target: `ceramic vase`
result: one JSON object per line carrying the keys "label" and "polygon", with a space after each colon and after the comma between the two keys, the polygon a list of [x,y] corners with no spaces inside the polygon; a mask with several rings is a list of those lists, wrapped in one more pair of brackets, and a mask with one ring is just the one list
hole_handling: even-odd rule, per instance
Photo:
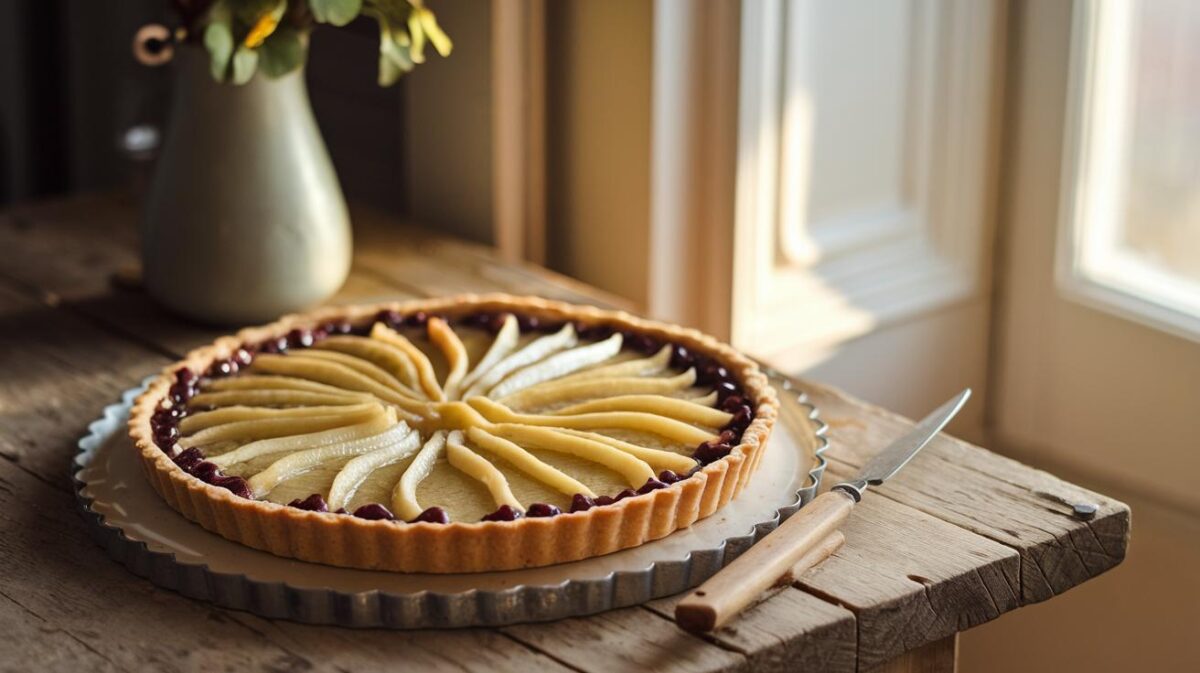
{"label": "ceramic vase", "polygon": [[211,76],[206,52],[195,47],[178,49],[172,66],[176,69],[171,118],[147,197],[142,220],[143,283],[149,294],[172,311],[203,322],[237,325],[264,322],[323,301],[339,289],[349,272],[352,250],[351,229],[344,197],[311,109],[302,68],[275,80],[258,74],[244,86],[218,83]]}

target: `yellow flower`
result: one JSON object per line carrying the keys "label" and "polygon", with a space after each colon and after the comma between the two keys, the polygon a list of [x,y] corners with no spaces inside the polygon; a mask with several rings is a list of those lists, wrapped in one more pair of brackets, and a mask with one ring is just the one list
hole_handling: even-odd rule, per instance
{"label": "yellow flower", "polygon": [[280,21],[281,13],[269,12],[260,17],[247,35],[244,41],[244,46],[251,49],[258,48],[276,29]]}

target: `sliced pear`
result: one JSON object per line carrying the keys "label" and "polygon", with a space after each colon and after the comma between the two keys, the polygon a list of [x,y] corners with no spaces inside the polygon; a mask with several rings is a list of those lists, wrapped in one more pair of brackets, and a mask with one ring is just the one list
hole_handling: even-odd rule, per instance
{"label": "sliced pear", "polygon": [[464,399],[472,396],[484,394],[512,372],[540,361],[556,352],[573,347],[579,342],[572,324],[568,323],[556,333],[537,338],[519,350],[507,356],[485,373],[481,375],[463,395]]}
{"label": "sliced pear", "polygon": [[501,327],[488,350],[483,357],[470,372],[464,378],[459,386],[459,391],[469,389],[480,376],[484,375],[514,350],[519,343],[520,333],[518,321],[512,314],[506,314]]}
{"label": "sliced pear", "polygon": [[587,380],[626,377],[640,377],[658,374],[668,369],[672,347],[668,345],[661,348],[655,355],[644,358],[630,360],[584,370],[563,377],[559,381],[572,382]]}
{"label": "sliced pear", "polygon": [[410,464],[393,490],[392,503],[394,513],[402,520],[410,521],[416,518],[423,510],[416,497],[417,489],[420,484],[432,471],[446,443],[446,432],[440,430],[433,433]]}
{"label": "sliced pear", "polygon": [[335,408],[339,411],[318,416],[294,417],[287,416],[267,419],[239,420],[206,428],[180,439],[178,444],[183,448],[205,445],[220,441],[248,441],[300,434],[328,429],[364,421],[381,412],[383,408],[377,403],[371,403]]}
{"label": "sliced pear", "polygon": [[308,358],[340,363],[362,374],[388,388],[396,390],[406,396],[416,399],[423,399],[424,396],[403,383],[397,377],[370,361],[356,356],[333,350],[309,349],[289,355],[289,357]]}
{"label": "sliced pear", "polygon": [[418,373],[405,352],[393,345],[379,340],[358,336],[335,336],[326,339],[316,344],[313,348],[340,352],[370,361],[391,374],[408,387],[415,390],[420,388]]}
{"label": "sliced pear", "polygon": [[347,390],[369,393],[383,400],[397,405],[409,411],[419,412],[424,408],[424,404],[400,393],[341,363],[296,356],[274,355],[258,355],[250,369],[261,373],[278,374],[299,378],[304,378]]}
{"label": "sliced pear", "polygon": [[211,427],[244,421],[290,418],[305,418],[325,416],[336,416],[340,414],[352,413],[357,410],[369,408],[370,404],[362,404],[354,406],[312,406],[281,409],[259,407],[233,406],[210,411],[196,413],[183,418],[178,425],[182,435],[190,435]]}
{"label": "sliced pear", "polygon": [[349,461],[336,476],[331,486],[328,502],[330,510],[336,510],[345,507],[361,485],[372,473],[380,468],[400,461],[412,454],[420,447],[419,433],[411,432],[399,441],[356,457]]}
{"label": "sliced pear", "polygon": [[416,370],[420,387],[431,400],[440,401],[445,400],[445,395],[437,381],[432,365],[425,353],[413,344],[404,336],[382,323],[377,323],[372,327],[371,338],[396,347],[406,355]]}
{"label": "sliced pear", "polygon": [[558,379],[569,374],[608,360],[620,352],[623,337],[619,332],[602,341],[561,352],[551,356],[540,362],[515,372],[500,382],[489,391],[489,395],[496,397],[503,397],[546,381]]}
{"label": "sliced pear", "polygon": [[303,407],[359,404],[374,399],[369,395],[343,391],[337,394],[297,390],[277,389],[255,390],[235,390],[199,393],[189,401],[189,406],[222,408],[235,406],[252,407]]}
{"label": "sliced pear", "polygon": [[397,422],[394,408],[390,408],[385,412],[381,410],[366,420],[350,425],[343,425],[326,430],[302,434],[296,434],[259,440],[248,443],[230,452],[208,458],[212,462],[222,467],[241,463],[265,455],[295,451],[333,444],[352,441],[380,433]]}
{"label": "sliced pear", "polygon": [[589,496],[594,496],[593,492],[586,486],[563,472],[544,462],[513,442],[491,434],[479,428],[470,428],[467,433],[470,440],[482,448],[502,458],[516,468],[550,487],[567,495],[579,493]]}
{"label": "sliced pear", "polygon": [[295,452],[277,460],[265,469],[249,479],[248,483],[256,497],[263,497],[279,484],[323,464],[340,458],[367,453],[398,443],[410,437],[415,437],[416,433],[404,423],[400,423],[381,433],[350,441],[336,443]]}
{"label": "sliced pear", "polygon": [[497,506],[506,504],[523,513],[524,508],[514,495],[504,474],[490,462],[462,444],[462,431],[452,431],[449,436],[446,446],[447,458],[450,465],[482,483],[488,490]]}
{"label": "sliced pear", "polygon": [[248,374],[234,377],[213,380],[205,385],[205,391],[262,390],[287,390],[346,395],[359,395],[363,393],[336,386],[301,378],[289,376],[259,375]]}
{"label": "sliced pear", "polygon": [[650,464],[656,470],[671,470],[680,474],[687,474],[698,464],[692,457],[666,450],[645,447],[597,433],[577,430],[555,428],[553,432],[577,436],[607,445],[626,452]]}
{"label": "sliced pear", "polygon": [[551,380],[497,400],[511,408],[526,408],[581,399],[605,397],[623,394],[667,394],[687,389],[695,383],[696,376],[694,368],[672,377],[628,377],[574,380]]}
{"label": "sliced pear", "polygon": [[454,331],[444,319],[437,317],[429,318],[427,329],[430,339],[438,346],[449,364],[449,371],[442,385],[443,390],[447,399],[456,399],[458,388],[468,369],[469,359],[465,346]]}
{"label": "sliced pear", "polygon": [[694,401],[657,395],[620,395],[585,402],[556,410],[551,414],[562,416],[572,416],[594,412],[617,411],[631,411],[648,413],[670,418],[688,423],[717,428],[727,425],[732,418],[731,414]]}
{"label": "sliced pear", "polygon": [[586,430],[615,429],[633,430],[652,433],[683,444],[693,446],[713,438],[715,433],[678,421],[642,412],[602,412],[565,416],[526,414],[517,413],[487,398],[474,397],[466,401],[490,421],[540,426]]}
{"label": "sliced pear", "polygon": [[649,479],[655,477],[655,473],[649,464],[631,453],[588,438],[556,432],[550,429],[516,424],[503,424],[496,426],[494,431],[496,435],[520,445],[573,455],[602,465],[624,476],[631,486],[640,487]]}

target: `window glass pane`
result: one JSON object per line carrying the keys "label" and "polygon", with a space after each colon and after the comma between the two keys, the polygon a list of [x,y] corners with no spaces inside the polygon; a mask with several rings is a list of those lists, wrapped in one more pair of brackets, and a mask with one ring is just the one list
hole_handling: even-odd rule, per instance
{"label": "window glass pane", "polygon": [[1144,0],[1137,2],[1131,17],[1132,39],[1129,125],[1126,176],[1127,185],[1124,217],[1120,218],[1119,245],[1131,254],[1169,274],[1200,283],[1200,3],[1193,0]]}

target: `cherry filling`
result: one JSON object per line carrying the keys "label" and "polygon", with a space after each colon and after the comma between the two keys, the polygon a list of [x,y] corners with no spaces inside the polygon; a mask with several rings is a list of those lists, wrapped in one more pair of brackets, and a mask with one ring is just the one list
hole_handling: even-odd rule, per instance
{"label": "cherry filling", "polygon": [[650,477],[644,485],[637,490],[637,494],[646,494],[656,490],[666,488],[668,484],[660,480]]}
{"label": "cherry filling", "polygon": [[589,510],[597,504],[594,499],[586,495],[577,493],[573,497],[570,512],[576,512]]}
{"label": "cherry filling", "polygon": [[243,498],[249,499],[253,499],[253,495],[245,479],[237,476],[224,476],[218,474],[211,479],[210,483],[215,486],[227,489],[236,495]]}
{"label": "cherry filling", "polygon": [[288,506],[307,511],[322,512],[329,512],[328,505],[320,493],[315,493],[304,499],[296,499],[287,504]]}
{"label": "cherry filling", "polygon": [[448,524],[450,521],[449,515],[443,508],[434,506],[426,509],[419,514],[416,518],[412,520],[412,523],[424,522],[438,524]]}
{"label": "cherry filling", "polygon": [[483,521],[513,521],[521,517],[520,511],[506,504],[502,504],[498,509],[482,518]]}
{"label": "cherry filling", "polygon": [[562,513],[560,509],[556,506],[544,503],[534,503],[529,506],[526,511],[526,516],[535,518],[550,517],[556,516]]}
{"label": "cherry filling", "polygon": [[182,469],[187,472],[191,473],[194,468],[205,459],[199,449],[193,447],[186,450],[174,457],[174,462]]}
{"label": "cherry filling", "polygon": [[364,519],[371,520],[394,520],[394,516],[391,511],[382,505],[375,503],[371,503],[358,508],[353,512],[353,516]]}

